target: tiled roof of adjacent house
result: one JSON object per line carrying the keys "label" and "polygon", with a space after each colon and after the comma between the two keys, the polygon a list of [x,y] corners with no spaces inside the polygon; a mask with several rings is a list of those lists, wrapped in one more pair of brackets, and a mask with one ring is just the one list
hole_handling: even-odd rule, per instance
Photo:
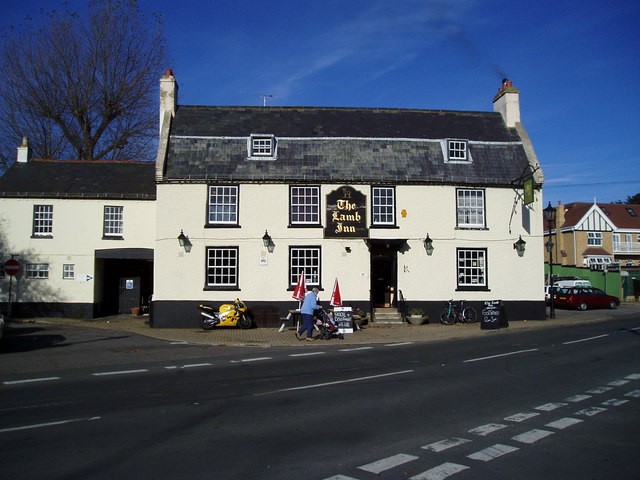
{"label": "tiled roof of adjacent house", "polygon": [[85,161],[40,160],[35,159],[24,163],[14,163],[0,179],[0,197],[26,197],[97,198],[154,199],[156,194],[155,181],[155,162]]}
{"label": "tiled roof of adjacent house", "polygon": [[[438,183],[484,185],[508,185],[522,174],[528,163],[522,143],[515,130],[506,127],[499,113],[349,108],[273,107],[202,107],[180,106],[172,123],[163,179],[170,181],[278,181],[427,183]],[[247,141],[251,134],[274,134],[277,144],[277,160],[248,160]],[[446,139],[469,140],[468,148],[473,161],[467,164],[445,162],[442,145]]]}
{"label": "tiled roof of adjacent house", "polygon": [[[597,206],[618,229],[633,229],[640,230],[640,205],[626,204],[611,204],[597,203]],[[576,226],[585,215],[592,207],[594,203],[578,202],[575,202],[564,205],[565,213],[563,225],[558,226],[561,228],[570,228]]]}

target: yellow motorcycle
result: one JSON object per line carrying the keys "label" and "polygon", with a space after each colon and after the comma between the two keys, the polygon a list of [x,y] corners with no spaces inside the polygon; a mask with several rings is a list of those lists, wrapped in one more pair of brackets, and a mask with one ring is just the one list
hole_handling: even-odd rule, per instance
{"label": "yellow motorcycle", "polygon": [[217,326],[239,327],[243,329],[250,329],[253,325],[253,321],[249,314],[246,304],[238,299],[236,299],[233,304],[224,304],[217,308],[210,305],[204,304],[198,305],[198,309],[201,316],[200,321],[200,326],[205,330],[210,330]]}

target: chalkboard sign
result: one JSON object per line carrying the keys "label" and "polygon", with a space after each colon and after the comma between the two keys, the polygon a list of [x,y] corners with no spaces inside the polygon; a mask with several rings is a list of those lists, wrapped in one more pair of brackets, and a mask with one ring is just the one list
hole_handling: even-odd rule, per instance
{"label": "chalkboard sign", "polygon": [[352,307],[334,307],[334,320],[338,327],[340,333],[353,333],[353,326]]}
{"label": "chalkboard sign", "polygon": [[497,300],[493,301],[488,301],[484,302],[484,306],[482,310],[481,321],[481,329],[500,329],[500,323],[501,300]]}

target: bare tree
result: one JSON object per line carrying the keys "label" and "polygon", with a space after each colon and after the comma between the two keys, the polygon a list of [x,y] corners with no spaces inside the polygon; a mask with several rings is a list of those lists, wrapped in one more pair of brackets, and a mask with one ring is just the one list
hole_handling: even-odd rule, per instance
{"label": "bare tree", "polygon": [[162,30],[162,18],[159,14],[146,15],[139,9],[136,1],[91,0],[86,17],[73,12],[52,10],[43,16],[44,21],[37,26],[31,21],[5,35],[0,55],[0,67],[3,74],[0,78],[0,144],[7,159],[13,157],[22,137],[27,136],[34,155],[43,158],[146,160],[153,158],[154,141],[157,137],[157,78],[166,66],[166,46]]}

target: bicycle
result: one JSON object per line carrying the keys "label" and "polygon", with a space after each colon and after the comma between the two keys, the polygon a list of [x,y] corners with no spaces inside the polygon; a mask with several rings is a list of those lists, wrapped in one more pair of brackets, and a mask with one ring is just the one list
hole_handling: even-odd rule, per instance
{"label": "bicycle", "polygon": [[477,322],[477,311],[472,307],[465,306],[465,301],[461,300],[459,305],[454,305],[453,300],[449,300],[446,308],[441,312],[440,319],[441,323],[447,325],[452,325],[457,322],[466,323],[473,323]]}

